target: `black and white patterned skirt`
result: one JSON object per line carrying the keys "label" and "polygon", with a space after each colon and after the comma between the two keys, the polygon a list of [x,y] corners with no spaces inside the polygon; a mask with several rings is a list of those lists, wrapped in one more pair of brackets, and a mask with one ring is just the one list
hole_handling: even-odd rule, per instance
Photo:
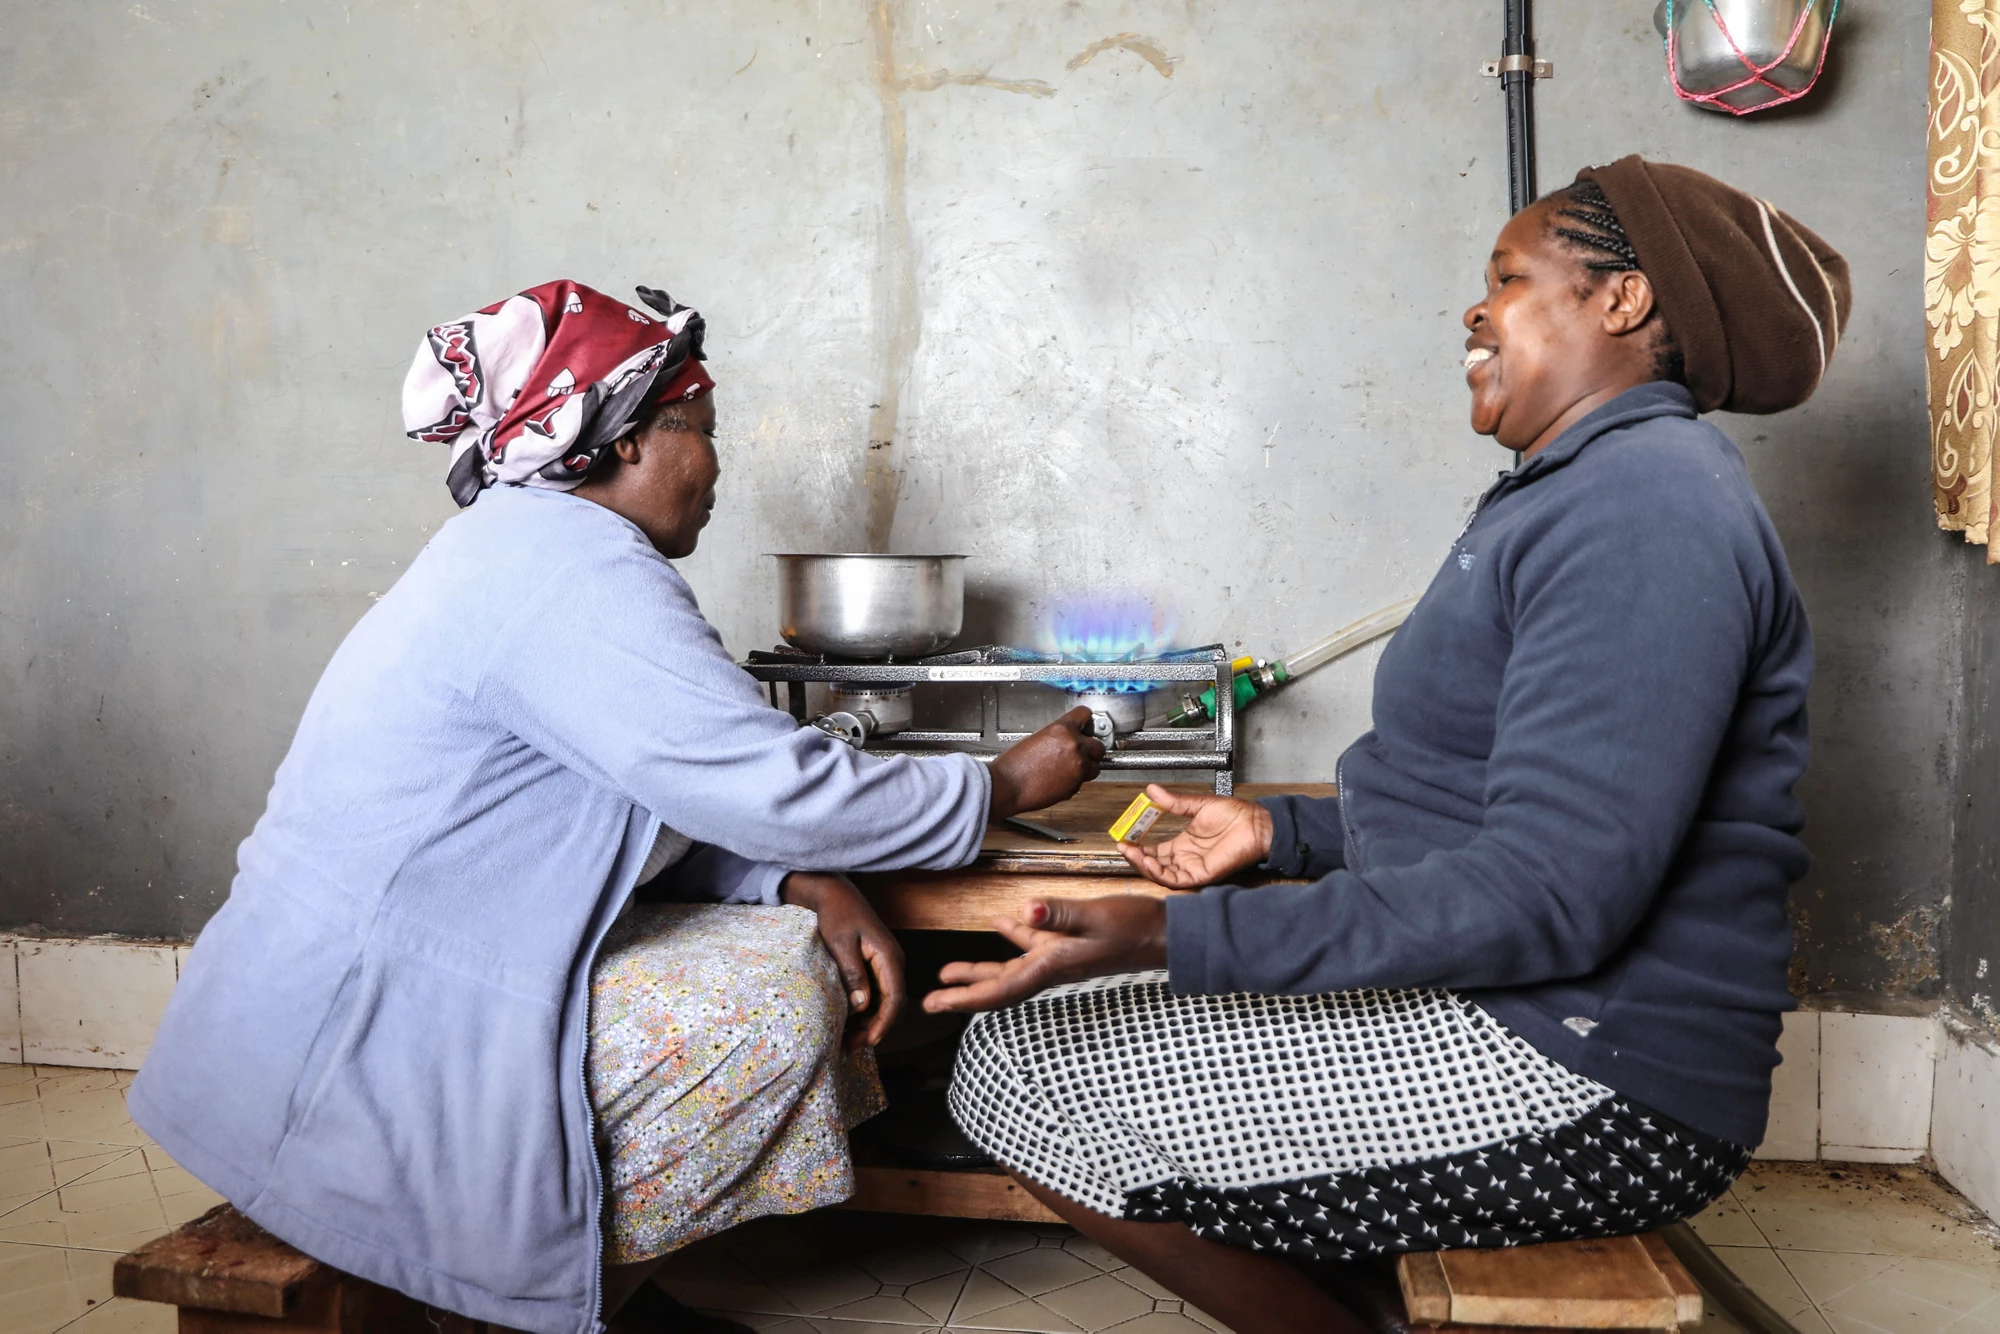
{"label": "black and white patterned skirt", "polygon": [[963,1038],[951,1092],[951,1111],[965,1133],[1009,1169],[1096,1211],[1138,1221],[1181,1221],[1210,1239],[1307,1260],[1341,1260],[1413,1250],[1506,1245],[1637,1232],[1692,1215],[1718,1196],[1749,1162],[1749,1149],[1695,1132],[1551,1061],[1461,996],[1439,991],[1358,991],[1308,996],[1175,996],[1158,970],[1054,988],[1014,1007],[977,1017]]}

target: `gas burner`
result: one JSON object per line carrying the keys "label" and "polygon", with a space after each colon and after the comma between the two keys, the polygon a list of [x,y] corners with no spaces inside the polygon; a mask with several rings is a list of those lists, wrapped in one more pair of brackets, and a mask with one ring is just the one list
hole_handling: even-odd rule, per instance
{"label": "gas burner", "polygon": [[875,738],[893,736],[907,730],[913,721],[914,686],[874,686],[833,683],[829,689],[835,708],[822,718],[813,720],[815,724],[860,746]]}
{"label": "gas burner", "polygon": [[1092,717],[1092,733],[1109,747],[1120,737],[1138,732],[1143,728],[1147,707],[1147,692],[1143,690],[1070,690],[1067,695],[1070,708],[1084,707],[1090,710]]}
{"label": "gas burner", "polygon": [[[814,725],[871,752],[910,754],[960,752],[988,757],[1029,734],[999,731],[999,684],[1036,683],[1070,694],[1072,704],[1091,708],[1094,732],[1106,745],[1105,769],[1213,771],[1216,792],[1226,794],[1233,789],[1234,721],[1231,656],[1222,645],[1170,652],[1148,661],[1102,662],[1001,646],[965,648],[908,661],[858,661],[808,653],[786,646],[748,653],[743,670],[768,687],[774,706],[787,707],[802,724]],[[977,686],[983,706],[981,731],[918,730],[911,726],[914,685]],[[1149,691],[1187,684],[1215,687],[1219,708],[1210,727],[1149,730],[1143,725]],[[827,684],[834,708],[817,718],[808,717],[805,687],[810,681]]]}

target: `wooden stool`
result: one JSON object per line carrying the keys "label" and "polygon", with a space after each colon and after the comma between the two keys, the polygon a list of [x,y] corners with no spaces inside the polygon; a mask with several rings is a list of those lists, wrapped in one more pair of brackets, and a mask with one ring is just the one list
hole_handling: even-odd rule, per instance
{"label": "wooden stool", "polygon": [[1593,1330],[1675,1331],[1701,1323],[1704,1302],[1700,1290],[1659,1232],[1635,1236],[1491,1249],[1469,1249],[1404,1255],[1398,1261],[1398,1276],[1410,1322],[1415,1329],[1438,1334],[1503,1334],[1546,1334],[1550,1331]]}
{"label": "wooden stool", "polygon": [[113,1290],[118,1297],[165,1303],[177,1307],[179,1334],[273,1334],[277,1331],[318,1331],[324,1334],[501,1334],[501,1328],[432,1309],[403,1295],[325,1266],[270,1235],[230,1206],[224,1205],[120,1258],[114,1269]]}

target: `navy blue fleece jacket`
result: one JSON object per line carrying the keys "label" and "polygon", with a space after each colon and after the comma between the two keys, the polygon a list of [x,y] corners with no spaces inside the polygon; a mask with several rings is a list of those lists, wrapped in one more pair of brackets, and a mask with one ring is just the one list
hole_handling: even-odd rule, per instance
{"label": "navy blue fleece jacket", "polygon": [[1271,870],[1314,883],[1251,889],[1223,886],[1172,901],[1168,911],[1170,977],[1177,992],[1313,993],[1348,988],[1442,987],[1459,990],[1546,1055],[1695,1129],[1747,1146],[1762,1139],[1791,948],[1786,891],[1808,866],[1794,784],[1806,765],[1811,633],[1778,539],[1732,443],[1698,417],[1680,386],[1654,382],[1603,405],[1492,487],[1376,671],[1372,729],[1340,757],[1337,799],[1274,798]]}

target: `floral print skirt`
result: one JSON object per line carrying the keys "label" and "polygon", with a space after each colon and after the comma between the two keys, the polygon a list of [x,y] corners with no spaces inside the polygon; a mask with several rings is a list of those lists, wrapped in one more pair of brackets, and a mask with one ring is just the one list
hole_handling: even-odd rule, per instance
{"label": "floral print skirt", "polygon": [[754,1217],[806,1211],[848,1199],[855,1187],[847,1132],[886,1105],[871,1053],[846,1054],[840,1046],[848,1009],[837,969],[818,938],[816,914],[796,907],[673,904],[635,907],[611,930],[594,965],[587,1076],[606,1180],[605,1263],[624,1264],[654,1258]]}

